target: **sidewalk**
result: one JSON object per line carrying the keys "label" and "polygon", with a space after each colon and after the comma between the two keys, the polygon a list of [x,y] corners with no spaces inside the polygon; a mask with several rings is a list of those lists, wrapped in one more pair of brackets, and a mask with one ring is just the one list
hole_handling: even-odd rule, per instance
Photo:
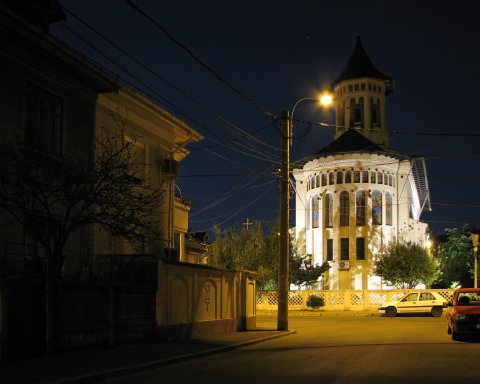
{"label": "sidewalk", "polygon": [[0,384],[73,384],[94,383],[104,379],[120,376],[144,370],[225,351],[295,333],[295,331],[279,331],[266,328],[257,328],[256,330],[240,332],[212,335],[205,338],[179,342],[146,343],[140,344],[122,345],[112,348],[105,348],[70,352],[16,362],[0,367]]}

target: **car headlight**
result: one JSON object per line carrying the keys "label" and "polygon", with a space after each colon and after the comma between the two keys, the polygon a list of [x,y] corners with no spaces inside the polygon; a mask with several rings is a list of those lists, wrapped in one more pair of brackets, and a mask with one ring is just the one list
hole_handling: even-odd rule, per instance
{"label": "car headlight", "polygon": [[466,320],[467,318],[467,316],[466,315],[461,313],[457,313],[455,317],[457,321],[458,320]]}

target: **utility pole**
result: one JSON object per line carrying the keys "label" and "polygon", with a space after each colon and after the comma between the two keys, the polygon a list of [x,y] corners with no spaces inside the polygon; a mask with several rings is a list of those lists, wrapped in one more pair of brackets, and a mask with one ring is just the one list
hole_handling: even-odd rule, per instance
{"label": "utility pole", "polygon": [[290,111],[282,111],[281,116],[281,134],[282,138],[281,155],[280,184],[280,226],[279,239],[280,245],[278,284],[278,309],[277,330],[288,330],[288,305],[289,283],[289,219],[290,197],[290,148],[292,140],[292,121]]}

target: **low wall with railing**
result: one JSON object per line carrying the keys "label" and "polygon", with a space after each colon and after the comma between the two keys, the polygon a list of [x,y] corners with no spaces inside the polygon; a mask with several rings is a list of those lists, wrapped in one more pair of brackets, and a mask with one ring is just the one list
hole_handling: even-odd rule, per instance
{"label": "low wall with railing", "polygon": [[[322,298],[325,305],[321,308],[326,311],[344,310],[361,311],[375,311],[383,302],[397,300],[407,293],[418,290],[399,289],[395,290],[306,290],[290,291],[288,299],[289,310],[308,310],[307,302],[309,295],[315,295]],[[257,291],[256,300],[256,306],[257,310],[277,310],[278,306],[278,291]],[[454,289],[435,289],[427,291],[434,291],[438,293],[447,300],[453,295]]]}
{"label": "low wall with railing", "polygon": [[255,290],[255,274],[247,271],[238,271],[216,268],[205,265],[194,264],[164,260],[159,263],[158,280],[158,288],[156,302],[157,324],[157,332],[156,336],[160,339],[181,339],[188,338],[194,335],[229,332],[240,330],[253,329],[256,321]]}

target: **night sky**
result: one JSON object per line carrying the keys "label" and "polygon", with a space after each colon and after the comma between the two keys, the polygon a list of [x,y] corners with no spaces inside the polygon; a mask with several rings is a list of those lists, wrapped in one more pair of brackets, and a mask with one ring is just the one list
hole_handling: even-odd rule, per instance
{"label": "night sky", "polygon": [[[50,32],[110,71],[204,135],[206,139],[188,147],[192,152],[182,163],[178,185],[183,195],[193,203],[190,225],[194,231],[209,230],[215,225],[226,226],[251,220],[273,220],[278,217],[279,193],[276,172],[280,155],[280,135],[272,119],[304,97],[314,97],[341,73],[351,55],[358,32],[374,65],[395,80],[395,92],[387,97],[387,126],[390,133],[390,146],[407,155],[425,156],[433,212],[424,212],[421,219],[429,224],[435,235],[444,234],[444,228],[480,223],[480,58],[480,1],[345,1],[339,0],[283,1],[261,0],[254,1],[132,0],[145,14],[133,9],[126,0],[59,0],[66,9],[67,22],[53,26]],[[295,110],[292,161],[312,155],[333,140],[334,129],[316,123],[334,124],[334,113],[322,111],[312,104],[303,103]]]}

